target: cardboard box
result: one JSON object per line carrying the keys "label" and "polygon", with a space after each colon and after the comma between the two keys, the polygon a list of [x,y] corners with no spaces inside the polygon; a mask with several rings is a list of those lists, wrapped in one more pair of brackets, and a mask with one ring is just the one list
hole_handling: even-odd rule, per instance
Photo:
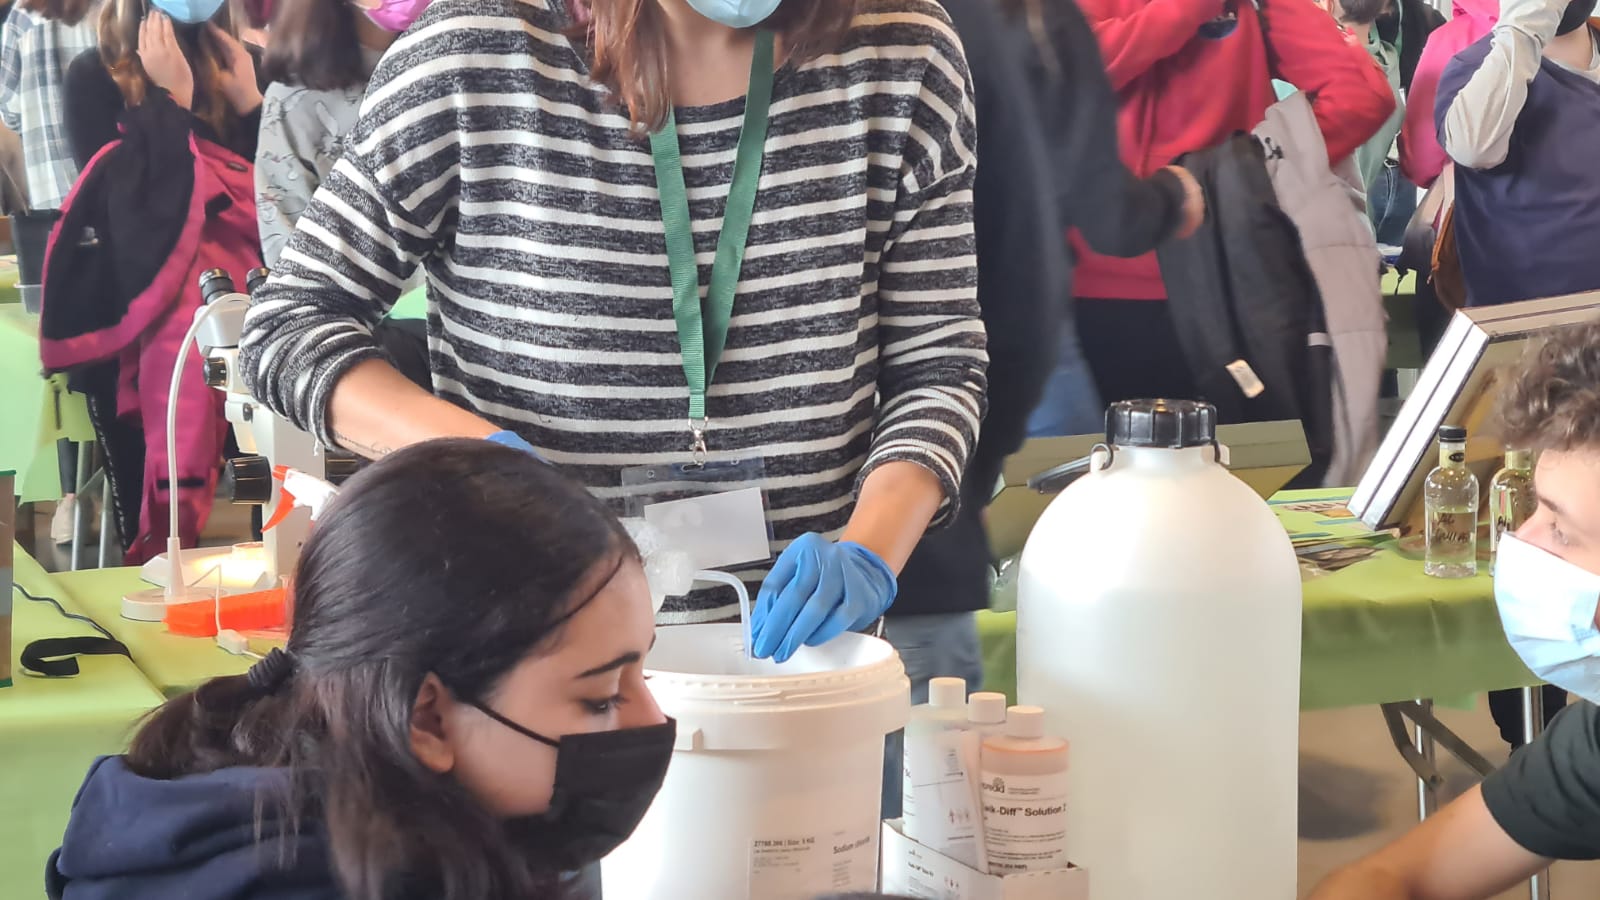
{"label": "cardboard box", "polygon": [[[992,557],[998,561],[1020,553],[1037,519],[1056,496],[1036,493],[1027,486],[1031,478],[1056,466],[1088,455],[1095,445],[1104,441],[1104,436],[1083,436],[1032,439],[1006,461],[999,490],[989,511],[989,528]],[[1217,438],[1230,450],[1229,469],[1265,500],[1281,489],[1312,462],[1300,422],[1296,421],[1218,426]]]}
{"label": "cardboard box", "polygon": [[1088,900],[1089,877],[1086,870],[1079,868],[1004,876],[998,876],[981,873],[907,838],[898,830],[899,822],[884,822],[882,837],[882,891],[888,894],[935,900]]}

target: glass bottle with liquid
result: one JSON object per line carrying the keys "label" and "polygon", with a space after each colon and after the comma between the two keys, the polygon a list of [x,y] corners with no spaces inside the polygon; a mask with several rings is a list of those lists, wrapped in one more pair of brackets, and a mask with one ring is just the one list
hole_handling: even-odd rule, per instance
{"label": "glass bottle with liquid", "polygon": [[1493,569],[1500,541],[1505,534],[1514,533],[1533,516],[1537,507],[1537,497],[1534,490],[1533,475],[1533,455],[1531,451],[1511,449],[1506,452],[1504,467],[1492,478],[1489,495],[1491,574]]}
{"label": "glass bottle with liquid", "polygon": [[1439,430],[1440,463],[1427,477],[1424,486],[1426,522],[1426,575],[1443,578],[1470,578],[1477,574],[1477,529],[1479,505],[1479,482],[1466,464],[1467,431],[1463,427],[1446,425]]}

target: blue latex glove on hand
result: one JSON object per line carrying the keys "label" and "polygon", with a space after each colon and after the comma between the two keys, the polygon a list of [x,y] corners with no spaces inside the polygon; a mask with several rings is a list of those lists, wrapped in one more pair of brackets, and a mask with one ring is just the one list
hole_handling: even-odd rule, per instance
{"label": "blue latex glove on hand", "polygon": [[507,430],[502,430],[486,437],[485,440],[525,452],[542,462],[549,462],[532,445],[517,433]]}
{"label": "blue latex glove on hand", "polygon": [[889,609],[897,593],[896,575],[880,557],[862,545],[846,542],[833,543],[813,532],[796,540],[782,553],[760,590],[752,616],[753,651],[756,658],[771,658],[780,663],[788,661],[801,646],[819,646],[847,632],[866,629]]}

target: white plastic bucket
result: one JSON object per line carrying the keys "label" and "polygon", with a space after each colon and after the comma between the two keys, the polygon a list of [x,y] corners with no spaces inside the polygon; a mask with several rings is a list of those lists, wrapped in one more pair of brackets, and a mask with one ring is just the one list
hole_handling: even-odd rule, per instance
{"label": "white plastic bucket", "polygon": [[804,648],[787,664],[746,659],[739,624],[662,627],[646,665],[656,702],[678,722],[677,746],[663,788],[634,836],[604,861],[603,888],[607,900],[805,900],[836,891],[876,890],[884,738],[905,725],[909,716],[909,683],[898,655],[885,641],[849,633],[819,648]]}

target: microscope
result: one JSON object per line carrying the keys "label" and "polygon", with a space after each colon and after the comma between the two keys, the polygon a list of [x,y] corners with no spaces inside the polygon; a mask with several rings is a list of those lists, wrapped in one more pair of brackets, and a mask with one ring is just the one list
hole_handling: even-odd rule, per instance
{"label": "microscope", "polygon": [[[300,430],[256,400],[246,387],[239,361],[239,342],[251,295],[268,277],[267,269],[255,269],[247,275],[246,293],[237,292],[232,276],[216,268],[201,275],[200,287],[205,317],[196,330],[195,342],[203,357],[205,382],[225,396],[225,418],[231,424],[240,455],[226,462],[218,491],[232,503],[260,507],[261,520],[282,519],[273,527],[262,532],[260,541],[219,548],[182,549],[181,556],[182,585],[209,589],[219,586],[221,595],[250,592],[279,585],[282,576],[292,575],[312,523],[309,510],[295,508],[273,476],[274,468],[287,467],[334,484],[342,483],[360,466],[358,457],[322,446],[310,433]],[[170,578],[171,566],[164,554],[144,566],[144,579],[164,587]]]}

